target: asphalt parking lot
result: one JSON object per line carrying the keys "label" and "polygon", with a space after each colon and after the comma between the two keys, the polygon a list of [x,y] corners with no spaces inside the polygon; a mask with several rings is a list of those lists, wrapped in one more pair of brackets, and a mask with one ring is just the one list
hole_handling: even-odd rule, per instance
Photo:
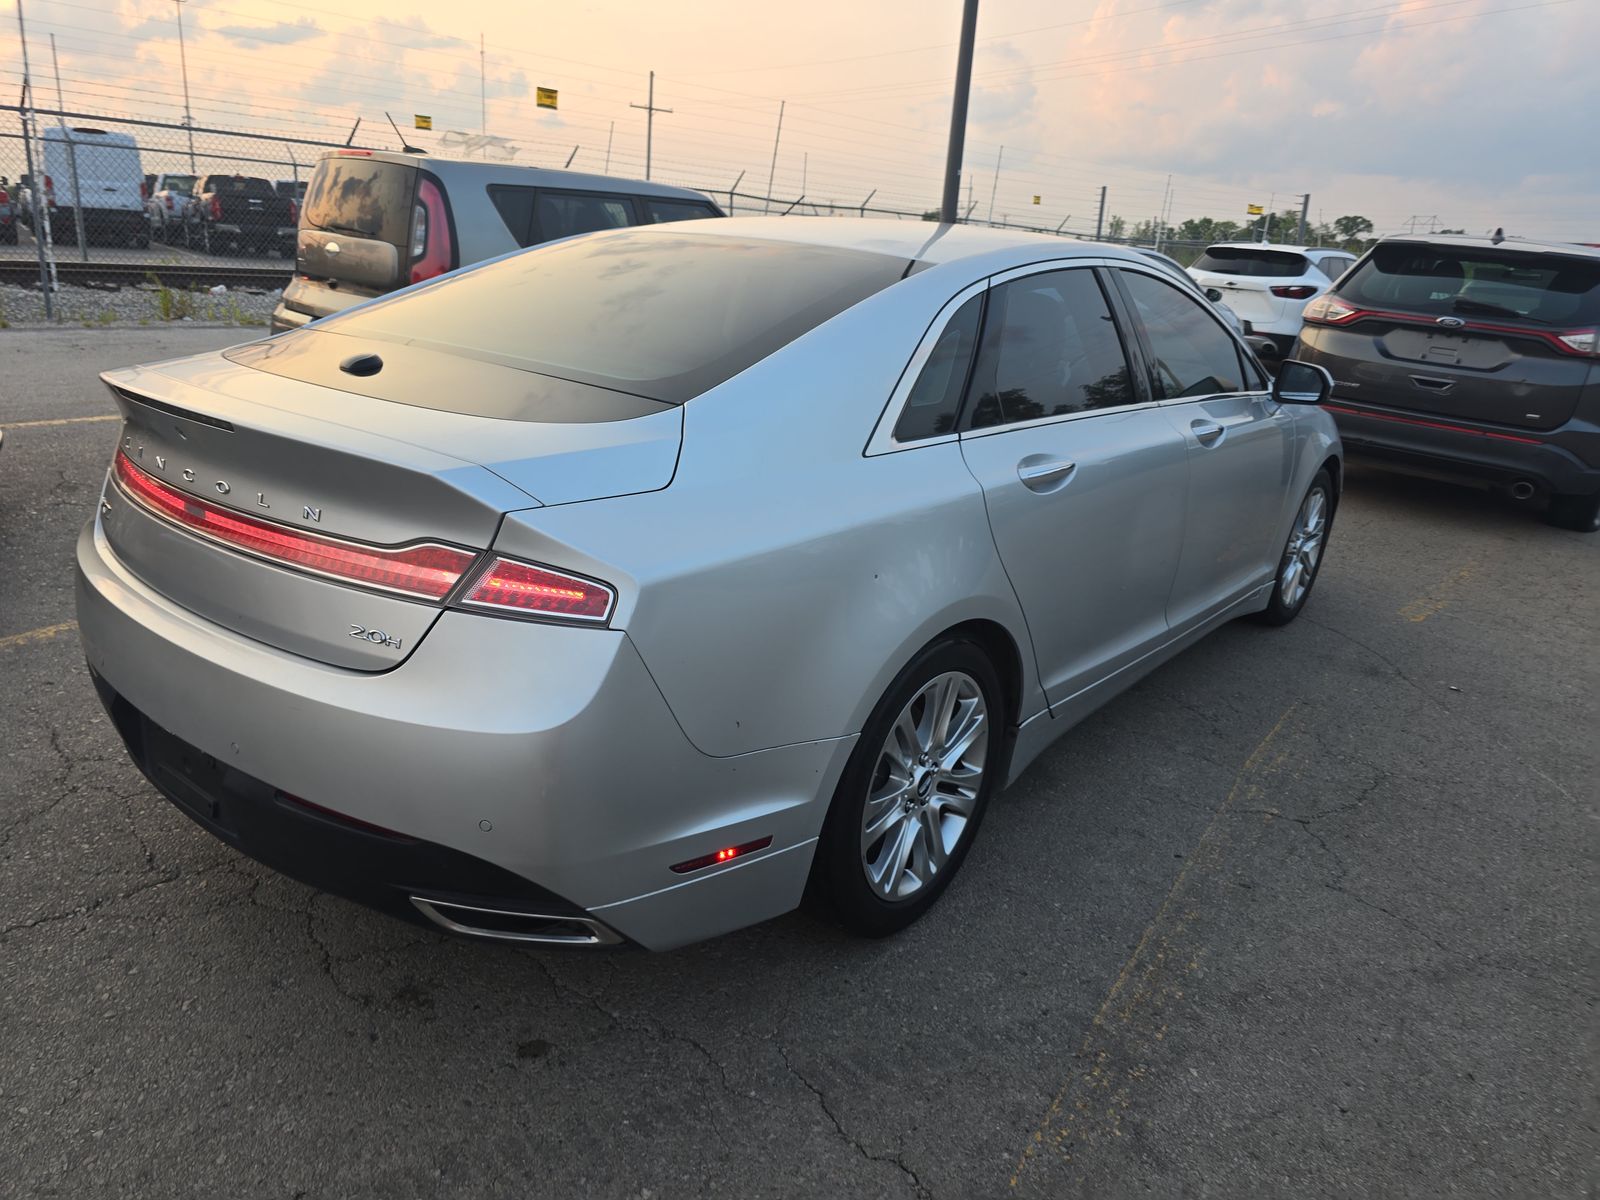
{"label": "asphalt parking lot", "polygon": [[1559,532],[1490,495],[1353,468],[1318,588],[1303,619],[1279,631],[1238,623],[1217,633],[1071,732],[997,801],[961,876],[929,918],[894,940],[862,943],[802,914],[666,955],[552,953],[464,943],[401,924],[271,874],[203,834],[136,774],[94,698],[73,628],[70,558],[116,438],[98,369],[229,344],[236,329],[0,333],[0,1009],[0,1192],[20,1196],[302,1197],[407,1196],[1588,1196],[1597,1185],[1597,805],[1600,777],[1600,537]]}

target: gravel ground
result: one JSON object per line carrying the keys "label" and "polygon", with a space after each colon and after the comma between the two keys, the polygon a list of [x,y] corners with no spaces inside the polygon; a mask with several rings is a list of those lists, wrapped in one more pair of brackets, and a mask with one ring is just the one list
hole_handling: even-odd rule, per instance
{"label": "gravel ground", "polygon": [[[62,287],[56,296],[56,324],[95,326],[156,326],[166,323],[207,324],[231,326],[264,326],[281,297],[281,291],[225,290],[215,294],[205,288],[189,292],[141,285],[121,288]],[[0,285],[0,328],[50,328],[45,318],[42,292],[18,285]]]}

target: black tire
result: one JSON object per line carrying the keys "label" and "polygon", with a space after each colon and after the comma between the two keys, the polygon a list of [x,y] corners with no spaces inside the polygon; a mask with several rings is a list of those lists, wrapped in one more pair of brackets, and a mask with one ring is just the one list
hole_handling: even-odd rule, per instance
{"label": "black tire", "polygon": [[1551,498],[1545,517],[1547,523],[1558,528],[1579,532],[1590,533],[1600,531],[1600,492],[1592,495],[1557,494]]}
{"label": "black tire", "polygon": [[[1266,609],[1254,615],[1257,622],[1271,626],[1283,626],[1297,617],[1308,601],[1325,558],[1336,509],[1335,494],[1331,477],[1326,469],[1321,469],[1314,477],[1299,507],[1275,572],[1272,594]],[[1324,514],[1320,545],[1304,586],[1295,597],[1286,598],[1285,591],[1286,572],[1301,531],[1301,517],[1312,497],[1320,489],[1323,496]]]}
{"label": "black tire", "polygon": [[[996,669],[984,649],[970,640],[950,637],[925,648],[897,676],[869,717],[836,789],[813,864],[809,895],[849,932],[874,939],[896,933],[919,919],[938,899],[959,870],[979,828],[992,793],[1001,786],[1008,764],[1010,715]],[[910,897],[892,900],[878,896],[868,882],[861,843],[864,811],[885,743],[896,720],[928,683],[949,672],[962,672],[978,685],[989,717],[982,776],[972,810],[943,866]]]}

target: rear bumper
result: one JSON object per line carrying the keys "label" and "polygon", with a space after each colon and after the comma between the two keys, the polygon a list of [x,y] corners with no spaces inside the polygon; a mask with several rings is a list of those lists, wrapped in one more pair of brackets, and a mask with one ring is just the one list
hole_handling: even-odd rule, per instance
{"label": "rear bumper", "polygon": [[[243,638],[174,605],[138,581],[115,557],[95,520],[78,543],[77,608],[85,654],[137,759],[167,795],[219,837],[284,872],[408,918],[409,886],[491,900],[556,900],[649,949],[665,949],[765,920],[799,904],[825,811],[854,739],[801,743],[719,760],[701,754],[687,742],[625,634],[446,613],[403,665],[381,675],[340,670]],[[670,865],[770,835],[770,849],[684,877]],[[185,753],[214,761],[189,779],[204,798],[183,803],[183,781],[164,766]],[[402,853],[348,827],[350,821],[376,826],[423,846]],[[150,725],[170,738],[160,764],[151,759],[142,737]],[[277,800],[279,791],[337,815],[323,821]],[[226,818],[203,819],[213,802],[233,808]]]}
{"label": "rear bumper", "polygon": [[271,317],[271,331],[275,333],[301,327],[311,321],[334,314],[376,298],[376,296],[333,287],[322,281],[309,279],[297,275],[285,289],[283,297]]}
{"label": "rear bumper", "polygon": [[1380,459],[1401,469],[1435,477],[1504,486],[1526,480],[1545,492],[1585,495],[1600,491],[1600,430],[1573,423],[1551,433],[1513,432],[1491,427],[1448,422],[1339,399],[1325,405],[1334,417],[1346,449],[1352,454]]}

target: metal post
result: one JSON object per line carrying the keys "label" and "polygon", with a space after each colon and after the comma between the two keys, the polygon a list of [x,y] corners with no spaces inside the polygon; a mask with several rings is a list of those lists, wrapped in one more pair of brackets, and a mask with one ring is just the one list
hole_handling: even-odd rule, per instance
{"label": "metal post", "polygon": [[735,196],[739,185],[746,171],[742,169],[729,189],[729,215],[733,215],[735,208]]}
{"label": "metal post", "polygon": [[43,190],[43,164],[36,170],[32,149],[34,133],[33,99],[22,0],[17,0],[17,15],[23,62],[23,110],[21,114],[26,166],[30,181],[30,194],[34,215],[34,234],[40,267],[40,282],[46,320],[54,320],[54,292],[56,285],[53,256],[50,252],[49,218],[41,201]]}
{"label": "metal post", "polygon": [[180,47],[180,60],[185,109],[184,121],[188,131],[189,160],[192,174],[198,175],[194,148],[193,125],[186,62],[186,53],[182,17],[182,6],[185,0],[175,0]]}
{"label": "metal post", "polygon": [[55,35],[51,32],[50,37],[53,67],[58,94],[58,122],[66,141],[73,189],[75,224],[81,261],[88,262],[88,252],[79,174],[76,160],[75,143],[62,115],[65,111],[64,96],[61,80]]}
{"label": "metal post", "polygon": [[1096,225],[1096,241],[1102,240],[1107,194],[1107,187],[1102,185],[1100,192],[1098,215]]}
{"label": "metal post", "polygon": [[988,222],[992,224],[993,220],[995,201],[995,196],[997,192],[998,178],[1002,164],[1004,148],[1002,144],[998,151],[991,193],[991,202],[988,214]]}
{"label": "metal post", "polygon": [[483,139],[480,149],[480,157],[486,158],[487,142],[486,97],[486,62],[484,36],[480,30],[480,134]]}
{"label": "metal post", "polygon": [[770,206],[774,185],[776,164],[778,156],[785,105],[786,101],[780,101],[780,110],[778,116],[771,167],[769,173],[769,181],[766,198],[763,209],[764,213],[770,210]]}
{"label": "metal post", "polygon": [[1308,193],[1303,196],[1303,201],[1297,235],[1297,244],[1301,245],[1305,244],[1309,206],[1310,194]]}
{"label": "metal post", "polygon": [[564,164],[564,169],[570,168],[571,165],[581,145],[575,145]]}
{"label": "metal post", "polygon": [[653,134],[653,116],[658,111],[670,114],[673,110],[666,108],[659,108],[653,103],[654,75],[653,69],[649,74],[649,81],[646,105],[630,104],[630,107],[647,110],[647,137],[645,175],[647,181],[651,179]]}
{"label": "metal post", "polygon": [[876,193],[875,187],[860,204],[860,215],[864,217],[867,205]]}
{"label": "metal post", "polygon": [[604,173],[609,174],[615,122],[614,120],[609,123],[608,134]]}
{"label": "metal post", "polygon": [[978,0],[964,0],[957,66],[952,99],[951,121],[939,218],[941,223],[951,224],[956,222],[971,78]]}

